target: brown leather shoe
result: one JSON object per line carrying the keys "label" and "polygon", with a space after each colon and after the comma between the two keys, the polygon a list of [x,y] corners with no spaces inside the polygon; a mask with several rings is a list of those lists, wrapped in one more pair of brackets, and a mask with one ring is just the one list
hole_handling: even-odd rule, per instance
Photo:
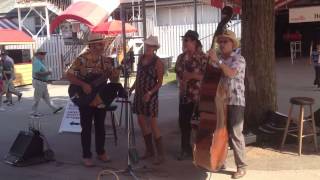
{"label": "brown leather shoe", "polygon": [[246,175],[246,170],[242,168],[238,168],[237,171],[238,172],[236,172],[232,175],[232,179],[237,179],[241,178]]}

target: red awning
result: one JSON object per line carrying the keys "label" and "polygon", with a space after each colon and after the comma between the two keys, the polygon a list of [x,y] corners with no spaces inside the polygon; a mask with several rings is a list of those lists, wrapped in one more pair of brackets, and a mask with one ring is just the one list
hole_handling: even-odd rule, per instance
{"label": "red awning", "polygon": [[119,6],[120,2],[120,0],[108,0],[108,2],[101,0],[86,0],[82,1],[79,1],[71,4],[62,14],[55,18],[51,24],[50,30],[52,31],[61,23],[65,20],[70,19],[76,20],[91,27],[91,26],[95,26],[102,22]]}
{"label": "red awning", "polygon": [[8,29],[0,29],[0,45],[17,44],[32,44],[34,42],[32,38],[22,31],[18,30]]}

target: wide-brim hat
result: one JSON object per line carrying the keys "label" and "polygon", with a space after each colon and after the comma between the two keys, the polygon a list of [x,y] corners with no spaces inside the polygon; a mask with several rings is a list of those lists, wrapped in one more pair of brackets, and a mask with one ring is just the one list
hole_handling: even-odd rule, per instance
{"label": "wide-brim hat", "polygon": [[103,34],[95,33],[90,33],[87,39],[86,45],[87,44],[91,44],[103,42],[106,42],[106,38]]}
{"label": "wide-brim hat", "polygon": [[198,40],[199,39],[199,35],[196,31],[190,30],[189,30],[184,34],[185,35],[180,37],[185,38],[189,38],[193,40]]}
{"label": "wide-brim hat", "polygon": [[156,47],[158,50],[160,47],[160,45],[158,41],[158,37],[156,36],[151,35],[146,39],[145,38],[144,43],[147,45]]}
{"label": "wide-brim hat", "polygon": [[199,35],[196,31],[190,30],[189,30],[183,35],[185,36],[180,36],[184,39],[187,39],[188,38],[194,41],[195,41],[200,45],[201,45],[201,41],[199,39]]}
{"label": "wide-brim hat", "polygon": [[216,39],[218,42],[218,39],[222,37],[229,38],[233,43],[233,49],[235,49],[239,47],[239,41],[238,41],[234,32],[230,30],[225,30],[222,34],[217,36]]}
{"label": "wide-brim hat", "polygon": [[46,54],[48,52],[42,48],[39,48],[37,49],[35,54]]}

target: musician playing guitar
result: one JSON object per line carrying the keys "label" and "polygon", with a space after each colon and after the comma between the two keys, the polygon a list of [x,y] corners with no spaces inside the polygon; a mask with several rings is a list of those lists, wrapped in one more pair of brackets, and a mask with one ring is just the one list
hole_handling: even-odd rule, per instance
{"label": "musician playing guitar", "polygon": [[238,42],[236,38],[235,33],[229,30],[225,30],[222,34],[217,36],[217,41],[221,54],[222,55],[218,58],[214,49],[210,49],[209,54],[211,64],[216,67],[218,66],[222,71],[222,76],[220,80],[220,84],[226,89],[227,93],[226,97],[227,105],[227,126],[229,137],[229,145],[233,148],[235,161],[237,167],[237,171],[232,176],[233,179],[237,179],[242,177],[246,174],[245,151],[245,144],[244,137],[242,133],[243,129],[244,116],[245,100],[245,87],[244,83],[246,63],[244,57],[232,51],[238,47]]}
{"label": "musician playing guitar", "polygon": [[[92,155],[90,148],[91,144],[91,132],[92,122],[94,119],[96,152],[99,160],[106,162],[109,160],[104,148],[105,138],[105,127],[104,123],[106,112],[105,107],[110,105],[113,100],[117,95],[119,91],[125,92],[124,91],[120,83],[105,83],[108,79],[112,82],[118,81],[119,75],[119,71],[115,70],[112,65],[113,65],[112,59],[103,56],[105,45],[105,40],[103,35],[91,33],[88,38],[88,49],[79,56],[75,60],[67,72],[67,77],[71,84],[69,88],[69,93],[70,97],[75,104],[78,105],[80,113],[80,123],[82,128],[81,137],[81,141],[83,153],[83,162],[86,167],[93,166]],[[84,96],[88,96],[90,101],[87,102],[78,100]],[[103,81],[98,83],[93,83],[102,78]],[[78,91],[73,90],[78,88]]]}
{"label": "musician playing guitar", "polygon": [[181,134],[181,151],[178,160],[192,159],[191,133],[191,125],[190,123],[195,107],[199,100],[200,84],[204,74],[206,66],[207,60],[206,54],[202,50],[202,45],[199,40],[199,36],[196,31],[188,30],[182,38],[183,42],[183,53],[178,56],[175,69],[179,83],[180,87],[179,96],[179,123]]}

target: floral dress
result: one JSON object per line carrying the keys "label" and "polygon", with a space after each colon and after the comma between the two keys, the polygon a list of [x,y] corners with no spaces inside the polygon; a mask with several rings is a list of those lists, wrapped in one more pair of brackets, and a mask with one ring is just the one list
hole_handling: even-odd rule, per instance
{"label": "floral dress", "polygon": [[155,54],[148,64],[144,65],[143,65],[141,59],[142,61],[143,57],[139,59],[137,73],[136,77],[135,92],[134,100],[133,105],[133,112],[139,115],[143,115],[147,116],[156,117],[158,116],[158,91],[152,94],[150,98],[149,102],[144,102],[143,98],[145,94],[153,88],[157,83],[158,78],[157,75],[156,63],[159,58]]}

